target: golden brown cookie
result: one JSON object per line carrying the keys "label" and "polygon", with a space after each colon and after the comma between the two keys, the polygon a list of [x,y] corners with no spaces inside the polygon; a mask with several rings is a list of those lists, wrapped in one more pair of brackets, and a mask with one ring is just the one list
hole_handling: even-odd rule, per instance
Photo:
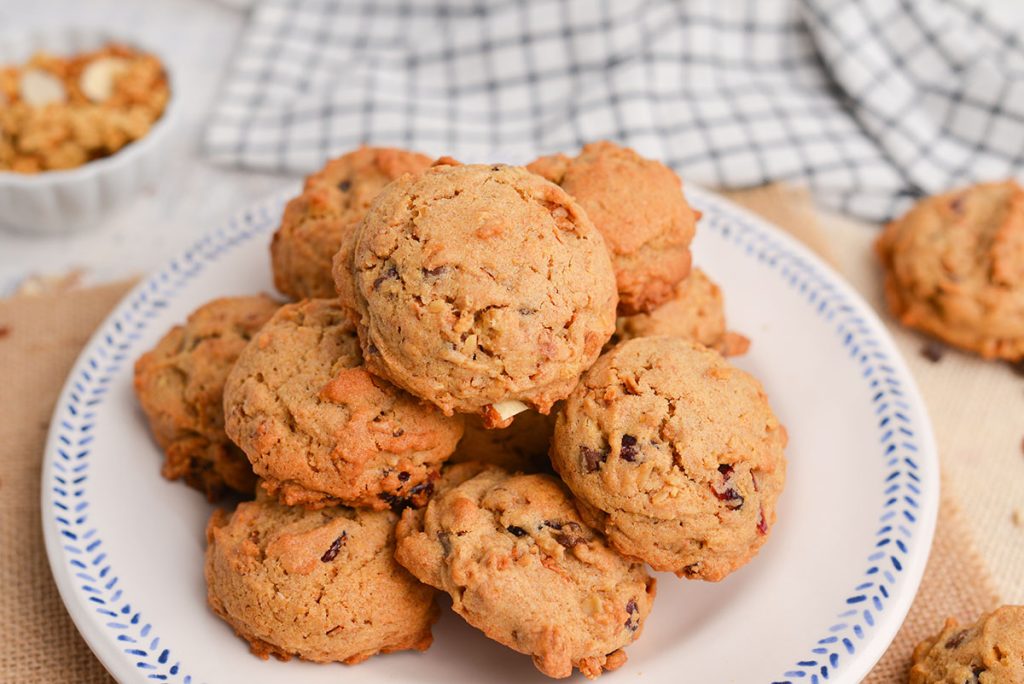
{"label": "golden brown cookie", "polygon": [[513,475],[497,467],[468,463],[449,468],[436,495],[424,510],[405,512],[398,526],[396,559],[422,581],[450,593],[455,611],[488,637],[519,652],[532,656],[537,669],[551,677],[569,677],[574,667],[591,679],[622,664],[627,659],[622,649],[638,637],[654,600],[655,582],[639,563],[615,554],[602,537],[581,521],[570,497],[558,479],[547,475]]}
{"label": "golden brown cookie", "polygon": [[548,453],[554,428],[555,418],[554,413],[546,415],[533,411],[526,411],[517,415],[511,426],[505,428],[489,429],[485,427],[481,418],[477,416],[467,416],[464,435],[448,463],[459,463],[475,461],[499,466],[513,472],[534,472],[551,471]]}
{"label": "golden brown cookie", "polygon": [[510,399],[526,403],[545,413],[574,386],[580,373],[592,363],[614,330],[616,301],[614,276],[604,242],[583,211],[563,190],[525,169],[501,165],[439,165],[418,176],[405,176],[385,188],[356,232],[353,262],[335,259],[336,283],[354,275],[355,289],[347,297],[345,287],[338,286],[343,305],[354,312],[367,368],[410,392],[439,406],[444,412],[481,413],[490,425],[507,425],[511,418],[500,409]]}
{"label": "golden brown cookie", "polygon": [[266,659],[271,654],[284,661],[293,656],[316,662],[358,663],[375,654],[410,649],[425,651],[432,643],[431,626],[438,616],[434,590],[419,582],[394,561],[394,529],[397,516],[393,512],[360,510],[338,507],[314,511],[281,505],[263,494],[255,501],[240,504],[232,515],[215,510],[207,528],[206,576],[209,606],[248,642],[254,654]]}
{"label": "golden brown cookie", "polygon": [[620,313],[628,315],[652,310],[672,297],[675,287],[690,272],[691,256],[689,248],[699,216],[686,201],[680,179],[672,170],[659,162],[644,158],[631,149],[605,141],[586,145],[577,157],[571,158],[561,154],[540,158],[526,167],[561,186],[580,203],[604,238],[611,255],[617,281]]}
{"label": "golden brown cookie", "polygon": [[381,509],[424,504],[443,461],[450,456],[463,432],[462,416],[449,417],[368,372],[361,362],[355,331],[334,300],[319,299],[284,305],[244,350],[225,384],[224,399],[227,434],[245,451],[265,489],[286,504],[313,507],[342,504]]}
{"label": "golden brown cookie", "polygon": [[948,619],[940,633],[921,642],[914,650],[912,667],[909,674],[909,684],[1019,684],[1024,682],[1024,606],[1003,606],[993,612],[982,615],[976,623],[962,629],[953,618]]}
{"label": "golden brown cookie", "polygon": [[776,516],[775,505],[784,483],[786,431],[774,416],[761,385],[750,375],[728,364],[717,352],[676,337],[646,337],[628,341],[611,349],[587,372],[558,415],[551,453],[552,464],[576,496],[584,520],[605,533],[615,549],[648,562],[654,569],[696,579],[718,581],[750,560],[764,543]]}
{"label": "golden brown cookie", "polygon": [[975,352],[986,358],[999,358],[1015,361],[1024,358],[1024,190],[1014,181],[983,184],[922,200],[903,217],[890,223],[875,245],[885,271],[885,292],[891,310],[902,324],[922,330],[958,347]]}
{"label": "golden brown cookie", "polygon": [[419,173],[431,165],[430,157],[399,149],[364,146],[328,162],[324,168],[307,178],[303,193],[289,202],[285,210],[280,227],[274,235],[271,245],[271,256],[275,285],[280,291],[296,299],[334,297],[335,289],[331,271],[332,260],[346,237],[362,219],[374,199],[387,184],[406,173]]}
{"label": "golden brown cookie", "polygon": [[184,325],[176,326],[136,361],[134,372],[134,389],[156,440],[166,454],[162,473],[168,480],[183,479],[188,485],[205,492],[211,501],[216,499],[228,488],[251,496],[256,481],[249,463],[242,452],[229,441],[224,429],[223,395],[224,383],[239,354],[280,305],[265,295],[216,299],[206,304],[190,315]]}
{"label": "golden brown cookie", "polygon": [[652,311],[618,318],[615,342],[636,338],[663,335],[681,337],[714,349],[726,356],[742,355],[749,349],[749,338],[726,329],[723,295],[719,286],[715,283],[699,268],[695,268],[685,279],[676,286],[673,297]]}

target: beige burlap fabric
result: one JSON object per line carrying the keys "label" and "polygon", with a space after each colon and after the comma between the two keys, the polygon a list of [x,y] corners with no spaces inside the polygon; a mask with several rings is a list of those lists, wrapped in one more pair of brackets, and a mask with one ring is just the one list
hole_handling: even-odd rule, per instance
{"label": "beige burlap fabric", "polygon": [[[64,610],[47,566],[40,528],[39,493],[41,456],[49,418],[66,375],[89,335],[127,289],[126,283],[61,294],[0,301],[0,376],[4,383],[0,404],[5,419],[0,422],[0,443],[4,446],[0,462],[0,536],[9,546],[0,556],[0,621],[4,626],[4,638],[0,640],[0,682],[107,682],[111,679],[89,651]],[[947,479],[935,544],[922,586],[902,631],[867,681],[873,683],[904,681],[910,651],[918,640],[939,627],[947,614],[967,620],[997,602],[984,566],[976,555],[969,530],[953,499],[965,490],[961,468],[949,466],[948,450],[973,429],[970,425],[954,429],[936,418]],[[732,194],[733,198],[782,226],[842,267],[849,246],[826,241],[804,192],[776,187]],[[932,413],[958,401],[956,393],[941,383],[921,381]],[[957,370],[945,359],[937,366],[924,369],[927,373]],[[992,556],[1012,566],[1018,556],[1003,551]],[[987,483],[991,489],[1004,486],[998,478]],[[982,548],[998,547],[986,539]],[[984,513],[986,520],[1001,514]],[[958,482],[948,483],[955,472]],[[911,345],[904,352],[915,354]]]}

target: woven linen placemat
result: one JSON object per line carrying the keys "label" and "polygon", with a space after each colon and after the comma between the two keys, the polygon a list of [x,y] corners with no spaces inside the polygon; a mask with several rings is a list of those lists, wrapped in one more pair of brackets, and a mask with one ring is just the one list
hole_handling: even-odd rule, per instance
{"label": "woven linen placemat", "polygon": [[[122,283],[87,289],[0,301],[0,373],[5,387],[0,397],[0,443],[5,446],[0,465],[0,536],[8,545],[8,551],[0,555],[0,621],[5,627],[5,637],[0,640],[0,682],[107,682],[112,681],[80,637],[62,605],[47,564],[40,526],[40,467],[48,423],[64,379],[89,336],[132,284]],[[989,580],[954,502],[944,495],[934,547],[919,594],[899,635],[867,681],[873,684],[903,681],[912,647],[927,634],[936,630],[948,614],[967,620],[997,602]],[[808,194],[799,190],[776,186],[729,194],[731,198],[783,227],[831,260],[824,237],[819,229]]]}

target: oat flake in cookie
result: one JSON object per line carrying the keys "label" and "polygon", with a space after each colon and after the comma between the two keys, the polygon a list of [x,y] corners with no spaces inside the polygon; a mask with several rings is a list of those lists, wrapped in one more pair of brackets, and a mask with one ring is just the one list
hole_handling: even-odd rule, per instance
{"label": "oat flake in cookie", "polygon": [[923,641],[915,648],[909,678],[910,684],[1018,684],[1024,681],[1024,606],[1003,606],[993,612],[983,615],[973,624],[961,628],[954,619],[948,619],[941,632]]}
{"label": "oat flake in cookie", "polygon": [[156,345],[137,360],[134,369],[134,388],[139,401],[149,420],[154,437],[166,454],[162,474],[170,480],[182,479],[190,486],[204,492],[211,501],[217,499],[228,489],[252,496],[256,482],[251,466],[243,453],[229,441],[224,428],[223,395],[224,383],[238,356],[252,338],[279,307],[279,303],[263,295],[215,299],[192,313],[185,324],[173,328]]}
{"label": "oat flake in cookie", "polygon": [[[547,413],[554,402],[568,395],[581,373],[596,359],[615,327],[616,289],[610,261],[602,239],[578,204],[557,186],[521,168],[499,165],[438,165],[417,177],[405,176],[385,188],[357,231],[351,270],[356,286],[348,299],[339,285],[343,306],[354,311],[367,368],[446,411],[481,414],[492,425],[507,425],[512,418],[500,408],[512,399]],[[345,265],[336,263],[336,274],[345,278]]]}
{"label": "oat flake in cookie", "polygon": [[618,285],[620,314],[628,315],[652,310],[672,297],[676,285],[686,277],[691,267],[690,245],[699,216],[686,201],[680,179],[672,170],[659,162],[644,158],[631,149],[605,141],[586,145],[577,157],[571,158],[561,154],[541,158],[531,163],[527,168],[561,186],[580,203],[604,238],[610,252]]}
{"label": "oat flake in cookie", "polygon": [[776,517],[775,504],[784,484],[786,431],[772,412],[761,384],[745,372],[728,364],[717,352],[675,337],[645,337],[626,342],[610,350],[586,373],[558,416],[551,454],[552,464],[576,496],[583,519],[606,534],[611,544],[622,553],[642,559],[657,570],[674,572],[682,577],[718,581],[751,559],[764,542]]}
{"label": "oat flake in cookie", "polygon": [[624,558],[610,548],[601,535],[583,523],[562,483],[549,475],[512,475],[498,467],[467,463],[450,467],[442,478],[438,493],[423,510],[405,512],[398,526],[396,559],[421,580],[452,595],[453,610],[490,638],[531,657],[539,671],[556,678],[571,676],[574,667],[591,679],[626,662],[624,648],[638,638],[655,596],[655,580],[648,576],[640,562]]}
{"label": "oat flake in cookie", "polygon": [[285,504],[312,507],[342,504],[380,509],[424,504],[443,461],[450,456],[463,432],[462,416],[449,417],[368,372],[362,364],[355,331],[334,300],[307,300],[283,306],[244,350],[227,381],[224,394],[227,434],[245,451],[265,489]]}
{"label": "oat flake in cookie", "polygon": [[281,505],[262,494],[255,502],[242,503],[231,516],[222,511],[214,512],[207,529],[206,576],[209,606],[248,642],[254,654],[266,659],[271,654],[285,661],[293,656],[316,662],[358,663],[375,654],[407,649],[426,650],[432,642],[431,626],[438,616],[434,590],[420,583],[394,561],[394,528],[397,517],[393,512],[360,510],[338,507],[314,511]]}
{"label": "oat flake in cookie", "polygon": [[395,148],[362,147],[328,162],[321,170],[307,178],[303,192],[286,206],[280,227],[274,235],[271,245],[271,254],[275,285],[280,291],[296,299],[334,297],[335,287],[331,270],[333,257],[364,216],[373,200],[388,183],[406,173],[419,173],[429,167],[431,159],[424,155]]}
{"label": "oat flake in cookie", "polygon": [[922,330],[958,347],[977,353],[986,358],[998,358],[1013,361],[1024,359],[1024,190],[1014,181],[983,184],[922,200],[904,216],[890,223],[875,246],[885,271],[885,291],[890,308],[902,324]]}

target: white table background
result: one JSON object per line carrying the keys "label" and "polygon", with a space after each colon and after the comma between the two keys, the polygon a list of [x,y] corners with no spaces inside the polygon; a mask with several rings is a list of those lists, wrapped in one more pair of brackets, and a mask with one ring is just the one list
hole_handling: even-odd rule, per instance
{"label": "white table background", "polygon": [[[0,297],[11,292],[29,275],[59,275],[73,269],[81,269],[84,281],[92,283],[139,275],[155,268],[249,202],[279,189],[292,178],[218,168],[206,162],[201,155],[200,141],[205,119],[225,74],[233,50],[246,20],[244,10],[237,8],[248,0],[0,0],[0,31],[75,25],[98,26],[153,47],[167,58],[176,77],[177,96],[181,98],[182,115],[174,153],[161,183],[87,233],[60,237],[42,237],[0,232]],[[1024,3],[1020,0],[974,0],[991,6],[991,11],[1007,22],[1024,22]],[[830,233],[835,223],[849,224],[825,215],[823,225]]]}

